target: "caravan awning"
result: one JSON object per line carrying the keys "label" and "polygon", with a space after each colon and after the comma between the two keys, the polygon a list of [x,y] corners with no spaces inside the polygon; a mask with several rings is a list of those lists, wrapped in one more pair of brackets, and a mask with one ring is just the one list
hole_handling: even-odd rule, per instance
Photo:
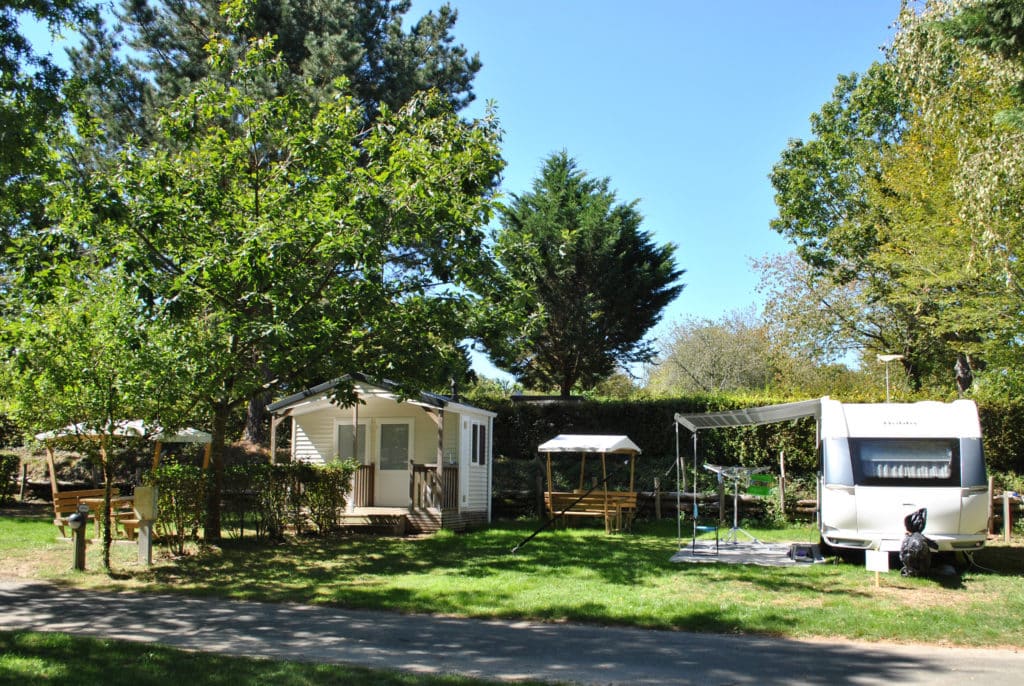
{"label": "caravan awning", "polygon": [[693,432],[705,429],[750,426],[792,420],[810,416],[820,418],[821,408],[821,399],[711,413],[687,414],[675,414],[675,421]]}
{"label": "caravan awning", "polygon": [[555,452],[575,452],[637,454],[641,452],[640,448],[626,436],[616,435],[586,435],[562,434],[540,445],[537,451],[546,453]]}

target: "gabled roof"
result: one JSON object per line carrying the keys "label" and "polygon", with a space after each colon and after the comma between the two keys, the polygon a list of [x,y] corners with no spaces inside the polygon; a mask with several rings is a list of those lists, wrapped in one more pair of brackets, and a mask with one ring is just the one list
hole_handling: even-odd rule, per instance
{"label": "gabled roof", "polygon": [[[272,414],[287,414],[288,410],[300,404],[328,396],[331,391],[343,383],[350,382],[379,389],[392,396],[397,400],[402,394],[400,384],[389,380],[374,380],[361,373],[354,373],[345,375],[304,390],[267,405],[267,410]],[[464,408],[494,416],[493,413],[441,395],[427,392],[419,392],[408,401],[440,409],[449,408],[455,409]]]}
{"label": "gabled roof", "polygon": [[704,429],[748,426],[779,422],[810,416],[821,418],[821,399],[804,401],[711,413],[683,414],[675,414],[675,421],[693,432]]}
{"label": "gabled roof", "polygon": [[562,452],[639,454],[642,450],[626,436],[616,435],[589,435],[561,434],[538,446],[538,452]]}

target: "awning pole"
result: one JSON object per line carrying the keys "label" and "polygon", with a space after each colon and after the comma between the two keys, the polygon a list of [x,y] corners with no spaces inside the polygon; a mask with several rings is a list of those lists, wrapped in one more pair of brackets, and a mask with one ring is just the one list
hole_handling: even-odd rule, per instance
{"label": "awning pole", "polygon": [[676,488],[677,522],[677,543],[680,550],[682,550],[681,527],[681,521],[682,517],[681,508],[681,471],[680,466],[681,460],[679,436],[679,425],[677,421],[674,423],[675,433],[675,442],[676,452],[675,467],[677,483]]}
{"label": "awning pole", "polygon": [[693,494],[693,507],[692,511],[693,527],[693,545],[695,546],[698,507],[697,504],[698,450],[698,432],[694,430],[693,435],[694,472],[693,486],[692,484]]}

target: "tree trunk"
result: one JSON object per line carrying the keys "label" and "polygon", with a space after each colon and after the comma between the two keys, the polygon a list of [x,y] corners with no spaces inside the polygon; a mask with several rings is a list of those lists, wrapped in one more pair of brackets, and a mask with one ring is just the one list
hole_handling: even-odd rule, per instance
{"label": "tree trunk", "polygon": [[267,445],[269,438],[269,414],[265,407],[272,401],[272,395],[270,391],[262,391],[251,397],[249,401],[243,438],[248,441],[260,445]]}
{"label": "tree trunk", "polygon": [[224,472],[224,456],[226,440],[226,430],[230,409],[226,402],[221,401],[214,406],[212,445],[211,443],[211,459],[212,479],[208,480],[209,486],[206,513],[206,519],[204,525],[204,538],[207,543],[216,544],[221,541],[221,496],[223,488]]}
{"label": "tree trunk", "polygon": [[[103,435],[100,440],[101,441],[99,449],[104,477],[104,491],[102,511],[95,515],[101,517],[102,541],[102,568],[109,574],[111,570],[110,558],[112,541],[111,528],[111,504],[113,471],[109,447],[109,435]],[[82,527],[88,526],[86,521]],[[85,535],[84,531],[79,535]]]}

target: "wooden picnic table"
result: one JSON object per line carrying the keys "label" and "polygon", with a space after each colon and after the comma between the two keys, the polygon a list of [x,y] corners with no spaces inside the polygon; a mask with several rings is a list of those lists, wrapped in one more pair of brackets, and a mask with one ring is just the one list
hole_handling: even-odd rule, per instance
{"label": "wooden picnic table", "polygon": [[[130,514],[130,518],[134,520],[134,512],[129,509],[133,504],[134,500],[133,496],[112,496],[110,500],[110,509],[111,519],[115,529],[120,520],[118,515],[125,514]],[[104,497],[89,497],[87,498],[81,498],[80,502],[89,506],[90,510],[97,514],[94,516],[97,539],[101,534],[101,523],[102,517],[99,515],[102,510],[104,501]]]}

